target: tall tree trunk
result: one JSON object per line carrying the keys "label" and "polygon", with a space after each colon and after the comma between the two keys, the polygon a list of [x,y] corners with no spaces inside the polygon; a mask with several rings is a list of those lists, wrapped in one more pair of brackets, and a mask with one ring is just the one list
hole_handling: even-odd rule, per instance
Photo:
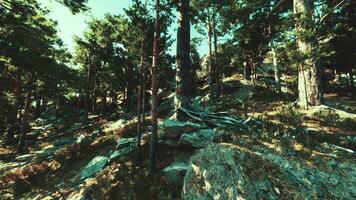
{"label": "tall tree trunk", "polygon": [[[177,58],[176,85],[175,108],[176,110],[181,107],[185,107],[186,108],[190,107],[190,102],[189,97],[191,89],[190,82],[191,77],[190,74],[190,67],[191,63],[190,58],[190,23],[189,10],[189,6],[190,0],[180,0],[178,10],[178,19],[177,42]],[[184,120],[183,112],[176,112],[176,118],[179,120]]]}
{"label": "tall tree trunk", "polygon": [[7,122],[8,117],[7,117],[5,113],[3,117],[3,124],[1,124],[0,137],[3,137],[4,133],[5,134]]}
{"label": "tall tree trunk", "polygon": [[0,135],[1,139],[2,137],[5,132],[5,131],[7,124],[8,107],[7,103],[3,102],[6,100],[4,98],[3,100],[4,94],[4,87],[6,80],[7,82],[8,70],[8,66],[6,65],[0,65],[1,69],[3,66],[3,73],[0,82],[0,119]]}
{"label": "tall tree trunk", "polygon": [[91,102],[90,95],[92,75],[92,70],[91,55],[88,55],[87,58],[87,63],[88,67],[87,72],[87,79],[85,95],[85,107],[84,120],[87,121],[88,119],[89,112],[90,108],[90,100]]}
{"label": "tall tree trunk", "polygon": [[158,40],[160,33],[159,27],[160,25],[159,21],[160,11],[160,0],[156,0],[156,9],[155,30],[154,34],[153,51],[152,73],[152,103],[151,120],[152,126],[151,130],[152,130],[151,136],[150,147],[150,153],[149,155],[150,159],[149,172],[150,174],[154,174],[156,170],[156,166],[157,142],[158,138],[157,133],[157,121],[158,113],[157,115],[158,97],[157,72],[158,50]]}
{"label": "tall tree trunk", "polygon": [[18,152],[21,153],[23,152],[26,138],[26,133],[28,129],[28,121],[31,102],[32,83],[33,79],[32,75],[30,75],[27,85],[27,89],[25,101],[25,107],[21,125],[19,142],[18,145]]}
{"label": "tall tree trunk", "polygon": [[214,87],[214,71],[213,67],[212,50],[212,27],[211,23],[210,16],[208,16],[208,22],[207,26],[208,32],[208,54],[209,58],[208,63],[208,83],[209,87],[210,101],[214,101],[215,100]]}
{"label": "tall tree trunk", "polygon": [[285,90],[287,94],[289,91],[289,87],[287,78],[287,74],[284,74],[284,78]]}
{"label": "tall tree trunk", "polygon": [[219,98],[221,96],[222,88],[221,71],[220,67],[218,60],[218,42],[217,19],[216,6],[217,5],[213,4],[213,21],[212,26],[214,41],[214,57],[215,81],[215,92],[216,98]]}
{"label": "tall tree trunk", "polygon": [[102,92],[101,103],[101,115],[105,117],[107,113],[107,92],[105,89],[103,93]]}
{"label": "tall tree trunk", "polygon": [[142,126],[141,128],[144,132],[146,129],[145,125],[146,109],[146,71],[144,67],[143,74],[143,87],[142,92],[143,90],[142,99]]}
{"label": "tall tree trunk", "polygon": [[315,106],[321,104],[322,94],[320,83],[320,75],[319,77],[320,70],[316,62],[314,54],[313,44],[315,44],[316,39],[305,38],[304,34],[312,29],[313,23],[313,18],[314,0],[293,0],[294,13],[296,17],[296,24],[297,44],[299,53],[302,55],[303,59],[299,66],[298,79],[299,105],[308,108],[309,105]]}
{"label": "tall tree trunk", "polygon": [[251,62],[249,58],[247,56],[247,58],[243,65],[244,65],[243,76],[244,74],[244,79],[249,80],[251,80]]}
{"label": "tall tree trunk", "polygon": [[131,80],[127,82],[127,87],[126,98],[126,102],[125,104],[126,108],[125,111],[126,109],[126,113],[128,113],[132,111],[132,104],[134,89],[132,85]]}
{"label": "tall tree trunk", "polygon": [[42,102],[41,111],[46,111],[47,109],[48,99],[47,99],[44,97],[43,96]]}
{"label": "tall tree trunk", "polygon": [[139,84],[137,106],[137,121],[138,119],[137,128],[137,141],[138,157],[139,162],[141,159],[141,134],[142,136],[141,129],[142,121],[141,114],[143,114],[142,111],[142,104],[144,88],[144,56],[144,38],[142,35],[141,42],[141,56],[140,67],[139,80]]}
{"label": "tall tree trunk", "polygon": [[349,86],[352,88],[354,88],[354,84],[353,73],[352,69],[350,66],[348,74],[349,80]]}
{"label": "tall tree trunk", "polygon": [[112,102],[110,103],[112,103],[111,107],[113,108],[113,111],[116,111],[118,99],[117,98],[117,94],[113,89],[111,94],[112,98]]}
{"label": "tall tree trunk", "polygon": [[[91,99],[91,111],[94,112],[96,111],[97,107],[97,89],[96,85],[98,80],[97,81],[98,77],[96,76],[94,76],[93,80]],[[95,75],[94,72],[93,75]]]}
{"label": "tall tree trunk", "polygon": [[61,96],[59,92],[58,93],[56,97],[56,107],[55,105],[56,109],[56,114],[55,115],[57,119],[60,117],[61,107]]}
{"label": "tall tree trunk", "polygon": [[[126,108],[125,105],[126,107],[126,87],[124,87],[122,91],[123,96],[122,103],[123,101],[122,105],[124,106],[124,108]],[[127,110],[125,110],[125,111],[126,111]]]}
{"label": "tall tree trunk", "polygon": [[36,103],[35,108],[35,112],[34,116],[36,119],[40,117],[41,115],[41,97],[39,93],[39,91],[37,91],[35,95],[35,101]]}
{"label": "tall tree trunk", "polygon": [[253,85],[255,85],[257,81],[257,76],[256,67],[255,56],[251,56],[250,58],[251,58],[250,62],[251,66],[252,77],[252,81]]}
{"label": "tall tree trunk", "polygon": [[126,75],[127,79],[126,84],[126,95],[125,108],[125,112],[128,113],[132,111],[133,110],[132,105],[133,107],[133,99],[134,89],[133,85],[135,85],[131,82],[133,82],[133,70],[132,66],[129,66],[127,70],[127,74]]}
{"label": "tall tree trunk", "polygon": [[7,131],[7,143],[9,144],[13,144],[14,140],[14,133],[17,126],[18,118],[18,113],[20,101],[21,91],[21,72],[19,69],[16,76],[16,85],[14,93],[15,95],[15,100],[12,112],[10,117],[9,118],[9,123]]}
{"label": "tall tree trunk", "polygon": [[273,46],[274,44],[272,43],[272,52],[273,62],[274,76],[276,87],[278,92],[280,93],[281,91],[280,74],[278,66],[278,61],[276,53],[276,50],[274,46]]}
{"label": "tall tree trunk", "polygon": [[78,120],[79,119],[80,107],[80,101],[81,97],[79,91],[77,95],[76,110],[76,119]]}

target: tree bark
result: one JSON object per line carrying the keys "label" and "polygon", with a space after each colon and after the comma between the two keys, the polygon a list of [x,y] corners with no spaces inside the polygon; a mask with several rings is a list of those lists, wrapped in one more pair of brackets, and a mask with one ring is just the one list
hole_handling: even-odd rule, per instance
{"label": "tree bark", "polygon": [[257,79],[256,64],[255,60],[255,56],[251,56],[250,58],[252,59],[250,61],[251,67],[252,81],[253,85],[256,85]]}
{"label": "tree bark", "polygon": [[34,116],[36,119],[40,117],[41,115],[41,97],[39,93],[39,92],[38,90],[35,96],[36,105],[35,106],[35,112]]}
{"label": "tree bark", "polygon": [[297,42],[298,50],[302,58],[302,60],[299,66],[298,79],[299,105],[306,108],[310,105],[314,106],[321,104],[322,94],[320,83],[320,69],[319,69],[315,59],[313,46],[316,42],[312,39],[303,37],[304,33],[309,31],[312,29],[313,21],[313,16],[314,0],[293,0],[294,13],[296,17],[296,26]]}
{"label": "tree bark", "polygon": [[214,71],[213,67],[212,50],[212,28],[210,16],[208,16],[208,22],[207,26],[208,32],[208,54],[209,58],[208,65],[208,82],[209,88],[210,100],[212,103],[215,99],[214,88]]}
{"label": "tree bark", "polygon": [[90,100],[91,102],[90,95],[91,84],[92,74],[92,69],[91,57],[90,53],[87,57],[87,63],[88,67],[87,72],[87,82],[85,94],[85,107],[84,120],[87,121],[88,119],[89,112],[90,108]]}
{"label": "tree bark", "polygon": [[[190,0],[180,0],[178,10],[178,20],[177,43],[177,55],[176,86],[175,109],[177,110],[182,107],[186,108],[190,108],[190,103],[189,96],[191,92],[190,79],[191,79],[190,68],[191,64],[190,57],[190,23],[189,10],[189,6]],[[185,120],[182,112],[176,111],[176,117],[179,120]]]}
{"label": "tree bark", "polygon": [[3,68],[2,80],[0,80],[0,110],[1,108],[0,115],[0,136],[1,138],[4,134],[6,129],[7,124],[8,106],[6,102],[5,104],[5,99],[1,99],[4,97],[4,85],[7,80],[8,72],[8,66],[6,65],[0,65],[1,68]]}
{"label": "tree bark", "polygon": [[132,111],[132,101],[133,91],[134,89],[132,85],[131,81],[128,81],[127,85],[126,100],[125,107],[126,105],[126,113],[128,113]]}
{"label": "tree bark", "polygon": [[116,111],[118,99],[117,98],[117,94],[113,89],[112,92],[112,103],[111,101],[112,104],[111,106],[115,112],[115,109]]}
{"label": "tree bark", "polygon": [[278,60],[275,47],[273,46],[274,44],[272,43],[272,52],[273,62],[274,76],[276,87],[278,92],[281,93],[281,87],[280,74],[278,64]]}
{"label": "tree bark", "polygon": [[251,66],[249,58],[247,58],[243,65],[244,65],[243,76],[244,74],[244,79],[249,80],[251,80]]}
{"label": "tree bark", "polygon": [[59,93],[59,91],[56,97],[56,107],[55,105],[56,109],[56,114],[55,115],[57,119],[60,117],[61,107],[61,97]]}
{"label": "tree bark", "polygon": [[107,113],[107,92],[105,89],[102,94],[101,105],[101,115],[105,117]]}
{"label": "tree bark", "polygon": [[352,68],[349,68],[348,77],[349,75],[349,86],[352,88],[354,88],[354,82]]}
{"label": "tree bark", "polygon": [[126,76],[127,77],[126,84],[126,89],[127,87],[126,93],[125,110],[126,113],[128,113],[134,110],[133,107],[133,96],[134,92],[133,75],[133,69],[131,65],[129,67],[128,65]]}
{"label": "tree bark", "polygon": [[141,56],[140,67],[139,80],[139,84],[137,106],[137,121],[138,119],[137,128],[137,141],[138,157],[139,162],[141,159],[141,138],[142,134],[141,131],[142,121],[141,114],[145,114],[143,113],[142,112],[142,104],[144,89],[144,56],[144,38],[142,35],[141,42]]}
{"label": "tree bark", "polygon": [[146,109],[146,74],[145,69],[144,67],[143,74],[143,85],[142,92],[143,90],[142,99],[142,126],[141,128],[144,132],[146,128],[145,125]]}
{"label": "tree bark", "polygon": [[41,111],[46,111],[47,109],[48,99],[47,99],[44,97],[43,96],[42,102]]}
{"label": "tree bark", "polygon": [[221,96],[222,88],[221,71],[218,58],[218,38],[217,23],[217,19],[216,6],[217,5],[213,4],[213,28],[214,46],[214,57],[215,81],[215,92],[216,98],[219,98]]}
{"label": "tree bark", "polygon": [[80,107],[80,101],[81,97],[79,91],[77,95],[76,110],[76,119],[78,120],[79,119]]}
{"label": "tree bark", "polygon": [[157,134],[157,120],[158,114],[157,116],[158,96],[157,74],[158,48],[158,40],[160,33],[159,27],[160,25],[159,21],[160,11],[160,0],[156,0],[156,9],[155,30],[154,34],[153,51],[152,73],[152,106],[151,117],[152,129],[150,145],[150,151],[149,158],[150,156],[149,172],[150,174],[154,174],[156,170],[156,164],[157,144],[158,137]]}
{"label": "tree bark", "polygon": [[25,103],[25,107],[21,125],[19,142],[18,145],[18,152],[21,153],[23,152],[26,138],[26,133],[28,129],[28,123],[29,113],[31,102],[32,83],[32,75],[30,75],[27,85],[27,89]]}
{"label": "tree bark", "polygon": [[[96,85],[98,80],[97,81],[98,77],[96,76],[94,76],[93,81],[91,100],[91,110],[92,112],[96,112],[97,106],[97,89]],[[93,75],[95,75],[94,72]]]}
{"label": "tree bark", "polygon": [[[122,101],[123,103],[122,104],[125,109],[126,104],[126,87],[124,87],[122,91],[123,97]],[[125,111],[126,111],[127,110],[125,110]]]}
{"label": "tree bark", "polygon": [[12,112],[10,117],[9,118],[9,124],[7,130],[7,143],[9,144],[13,144],[14,142],[14,133],[17,126],[16,124],[18,121],[18,111],[20,102],[21,90],[21,72],[19,69],[16,76],[16,85],[14,93],[15,95],[15,100]]}

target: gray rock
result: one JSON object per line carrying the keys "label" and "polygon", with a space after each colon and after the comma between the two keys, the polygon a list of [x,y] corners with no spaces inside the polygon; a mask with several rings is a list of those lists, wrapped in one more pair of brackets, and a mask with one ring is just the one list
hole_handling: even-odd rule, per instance
{"label": "gray rock", "polygon": [[54,141],[53,144],[55,146],[60,146],[68,144],[71,144],[75,142],[75,139],[72,137],[62,137],[64,138],[60,138]]}
{"label": "gray rock", "polygon": [[33,154],[26,154],[24,155],[18,156],[15,158],[15,162],[16,161],[20,162],[29,161],[33,159],[35,155]]}
{"label": "gray rock", "polygon": [[35,123],[40,124],[38,125],[42,125],[48,123],[48,120],[46,119],[41,118],[37,118],[35,121]]}
{"label": "gray rock", "polygon": [[183,122],[172,120],[167,120],[162,123],[159,124],[162,132],[160,134],[160,138],[179,138],[182,134],[192,132],[194,132],[202,128],[203,128],[202,125],[196,123],[188,122]]}
{"label": "gray rock", "polygon": [[135,150],[136,148],[136,138],[122,138],[117,140],[117,145],[114,152],[110,155],[110,161],[114,159],[119,159],[129,153]]}
{"label": "gray rock", "polygon": [[244,155],[241,152],[235,151],[224,145],[212,144],[206,148],[202,149],[191,158],[191,166],[188,170],[184,182],[182,194],[183,199],[193,200],[198,199],[206,199],[229,200],[244,199],[246,196],[253,195],[253,187],[245,177],[241,164],[237,158]]}
{"label": "gray rock", "polygon": [[162,170],[163,173],[168,186],[175,188],[181,188],[183,185],[184,178],[186,174],[188,169],[190,166],[189,161],[180,160],[173,162],[173,163],[166,167]]}
{"label": "gray rock", "polygon": [[44,126],[43,129],[44,131],[48,131],[52,129],[54,129],[54,125],[52,124],[48,124]]}
{"label": "gray rock", "polygon": [[[326,159],[318,159],[306,161],[297,156],[290,156],[286,150],[275,151],[269,148],[273,147],[278,149],[280,141],[275,140],[270,147],[266,141],[266,146],[252,141],[239,144],[211,144],[195,153],[191,159],[191,166],[188,170],[184,180],[182,198],[190,200],[201,199],[233,200],[238,199],[290,199],[298,196],[304,199],[354,199],[356,192],[356,167],[354,159],[344,161],[340,160],[336,163],[332,163]],[[289,187],[284,187],[287,182]],[[313,161],[313,165],[309,164]]]}
{"label": "gray rock", "polygon": [[10,162],[6,163],[2,161],[0,161],[0,172],[2,173],[7,171],[8,170],[19,167],[26,165],[29,162]]}
{"label": "gray rock", "polygon": [[103,169],[107,162],[108,162],[109,158],[104,156],[95,156],[97,157],[93,158],[81,172],[80,175],[80,179],[83,180],[90,177],[99,172]]}
{"label": "gray rock", "polygon": [[93,138],[91,135],[82,135],[84,134],[81,135],[77,138],[75,143],[83,146],[88,145],[90,144]]}
{"label": "gray rock", "polygon": [[42,161],[52,157],[56,152],[58,150],[62,148],[54,147],[50,147],[52,148],[47,148],[42,150],[33,152],[34,153],[37,155],[32,159],[32,162],[42,162]]}
{"label": "gray rock", "polygon": [[160,139],[159,142],[160,145],[164,145],[172,147],[179,147],[181,146],[179,142],[180,141],[175,139],[163,138],[165,139]]}
{"label": "gray rock", "polygon": [[200,96],[198,96],[194,98],[192,102],[192,107],[196,109],[207,111],[202,104],[202,99],[204,99]]}
{"label": "gray rock", "polygon": [[171,110],[173,110],[173,106],[174,96],[170,96],[163,100],[163,102],[158,106],[157,111],[158,113],[165,112]]}
{"label": "gray rock", "polygon": [[48,119],[50,121],[55,121],[56,120],[56,116],[49,116]]}
{"label": "gray rock", "polygon": [[212,142],[214,135],[215,132],[211,129],[203,129],[196,132],[182,134],[178,143],[188,145],[199,148],[202,148],[206,146],[210,143]]}

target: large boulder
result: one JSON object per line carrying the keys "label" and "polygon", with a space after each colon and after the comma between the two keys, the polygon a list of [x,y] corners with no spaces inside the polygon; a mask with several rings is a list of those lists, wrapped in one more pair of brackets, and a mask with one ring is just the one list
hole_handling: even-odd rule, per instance
{"label": "large boulder", "polygon": [[252,186],[246,178],[240,162],[237,158],[244,155],[227,145],[213,144],[201,150],[191,158],[191,166],[188,170],[184,182],[182,194],[183,199],[191,200],[210,199],[219,199],[223,200],[234,199],[243,199],[253,193],[252,190]]}
{"label": "large boulder", "polygon": [[[290,199],[294,198],[301,199],[353,199],[356,195],[356,164],[354,154],[350,154],[346,151],[338,150],[331,147],[327,148],[320,146],[314,152],[312,157],[302,157],[306,152],[301,153],[305,149],[301,144],[295,143],[291,143],[287,146],[279,145],[280,141],[274,142],[265,141],[257,143],[256,141],[246,142],[241,142],[238,144],[212,144],[193,155],[191,159],[191,165],[184,180],[184,184],[181,198],[190,200],[211,199],[223,200],[250,199]],[[326,155],[329,159],[324,159]]]}
{"label": "large boulder", "polygon": [[110,161],[114,160],[115,159],[119,159],[128,154],[132,152],[136,149],[137,141],[137,139],[135,138],[122,138],[117,140],[117,145],[115,149],[115,151],[113,151],[110,157]]}
{"label": "large boulder", "polygon": [[54,141],[53,140],[53,145],[56,146],[61,146],[69,144],[71,144],[75,143],[75,138],[71,137],[63,137],[58,139]]}
{"label": "large boulder", "polygon": [[171,95],[164,99],[162,101],[159,105],[157,109],[157,112],[160,113],[164,113],[169,111],[174,110],[174,103],[173,103],[174,101],[175,93],[172,93]]}
{"label": "large boulder", "polygon": [[189,160],[177,160],[166,167],[162,170],[163,174],[168,185],[174,188],[181,188],[183,185],[184,178],[190,165],[189,162]]}
{"label": "large boulder", "polygon": [[80,175],[80,179],[83,180],[88,178],[99,172],[103,169],[107,162],[108,162],[109,158],[104,156],[97,156],[93,158],[81,172]]}
{"label": "large boulder", "polygon": [[16,157],[15,160],[15,161],[20,162],[27,162],[31,161],[34,157],[36,155],[32,154],[24,154],[26,155],[21,155]]}
{"label": "large boulder", "polygon": [[212,142],[215,132],[211,129],[204,129],[200,130],[196,131],[198,132],[188,133],[182,134],[179,141],[180,144],[188,145],[194,147],[198,148],[202,148],[206,146],[210,143]]}
{"label": "large boulder", "polygon": [[161,129],[160,136],[160,138],[164,139],[165,138],[175,138],[179,139],[180,136],[185,133],[194,132],[202,128],[205,128],[201,125],[196,123],[188,122],[184,122],[172,120],[167,120],[165,121],[160,123],[159,125]]}
{"label": "large boulder", "polygon": [[19,161],[13,162],[4,162],[0,160],[0,173],[3,174],[7,171],[12,169],[15,168],[23,166],[27,164],[28,162],[29,161],[23,162],[17,162]]}

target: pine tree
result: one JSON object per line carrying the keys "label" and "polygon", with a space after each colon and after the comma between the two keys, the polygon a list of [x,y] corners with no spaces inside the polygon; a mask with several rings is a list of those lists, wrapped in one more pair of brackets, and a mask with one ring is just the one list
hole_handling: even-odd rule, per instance
{"label": "pine tree", "polygon": [[176,118],[179,120],[184,120],[184,116],[178,109],[182,107],[186,108],[190,108],[190,102],[189,97],[192,90],[190,83],[191,76],[190,71],[191,64],[190,55],[190,19],[189,14],[190,0],[180,0],[178,7],[178,19],[177,42],[177,59],[176,82],[176,89],[175,102]]}
{"label": "pine tree", "polygon": [[156,14],[155,25],[155,29],[153,47],[153,51],[152,72],[152,95],[151,116],[151,131],[150,152],[149,157],[150,155],[150,163],[149,170],[150,174],[154,174],[156,170],[156,159],[158,138],[157,133],[158,129],[157,124],[158,112],[157,114],[158,98],[158,87],[157,82],[158,54],[159,56],[158,47],[158,41],[160,33],[160,20],[159,22],[160,16],[160,0],[156,0],[155,7]]}
{"label": "pine tree", "polygon": [[312,32],[312,28],[314,24],[314,19],[313,15],[314,11],[314,2],[309,0],[293,0],[293,8],[296,19],[296,31],[298,52],[299,52],[301,56],[301,60],[299,65],[298,78],[299,104],[304,107],[308,108],[309,105],[316,106],[321,104],[322,95],[322,91],[320,91],[320,70],[317,64],[315,56],[315,40]]}

